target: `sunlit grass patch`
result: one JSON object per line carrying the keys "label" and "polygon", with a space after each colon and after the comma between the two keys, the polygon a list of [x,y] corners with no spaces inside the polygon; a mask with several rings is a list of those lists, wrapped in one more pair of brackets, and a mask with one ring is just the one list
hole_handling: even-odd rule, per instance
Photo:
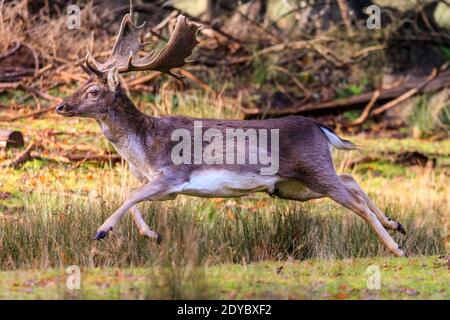
{"label": "sunlit grass patch", "polygon": [[[79,289],[71,290],[67,288],[66,283],[69,276],[65,269],[55,269],[43,271],[14,271],[0,272],[0,299],[188,299],[450,299],[450,276],[447,269],[447,260],[437,257],[406,258],[391,258],[331,260],[314,260],[278,262],[268,261],[246,264],[224,264],[208,266],[164,266],[140,268],[81,268],[81,285]],[[369,267],[378,269],[380,273],[380,286],[377,290],[368,286]]]}
{"label": "sunlit grass patch", "polygon": [[[142,205],[149,225],[163,234],[164,242],[158,247],[153,241],[140,237],[129,216],[124,217],[118,227],[106,240],[97,243],[91,240],[93,233],[124,199],[128,183],[112,177],[100,178],[97,188],[84,190],[81,182],[78,189],[68,193],[63,189],[50,192],[42,189],[14,196],[19,207],[6,207],[1,223],[0,236],[0,267],[4,269],[63,267],[72,264],[94,267],[158,265],[162,257],[172,260],[194,259],[197,264],[237,263],[267,260],[367,257],[387,255],[387,251],[364,221],[346,209],[328,200],[316,200],[304,204],[281,200],[274,200],[262,195],[242,199],[222,200],[199,199],[181,196],[176,201],[148,203]],[[406,236],[395,234],[395,238],[412,255],[433,255],[445,253],[446,237],[446,203],[429,203],[421,199],[408,203],[412,198],[398,201],[398,191],[391,193],[371,194],[374,200],[387,215],[402,222],[408,231]]]}

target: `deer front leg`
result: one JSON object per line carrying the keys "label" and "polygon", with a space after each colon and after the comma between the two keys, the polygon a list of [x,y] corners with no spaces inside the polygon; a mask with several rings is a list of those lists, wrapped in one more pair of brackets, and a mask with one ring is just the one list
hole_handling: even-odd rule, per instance
{"label": "deer front leg", "polygon": [[138,203],[145,200],[170,200],[175,198],[176,194],[170,192],[169,184],[164,181],[160,180],[155,180],[144,185],[138,188],[132,192],[126,201],[117,209],[115,213],[110,216],[100,227],[93,238],[93,240],[99,240],[103,238],[112,230],[123,215],[130,209]]}
{"label": "deer front leg", "polygon": [[160,244],[162,240],[162,236],[158,233],[150,229],[150,228],[145,221],[142,216],[137,206],[136,205],[131,208],[132,215],[140,234],[141,235],[150,238],[156,239],[157,243]]}
{"label": "deer front leg", "polygon": [[[150,228],[146,223],[141,214],[137,206],[133,206],[131,209],[132,215],[136,225],[141,235],[150,238],[155,238],[158,244],[162,242],[162,238],[160,234],[150,229]],[[131,163],[129,163],[130,170],[133,175],[137,179],[142,183],[147,184],[149,180],[140,172],[138,168]]]}

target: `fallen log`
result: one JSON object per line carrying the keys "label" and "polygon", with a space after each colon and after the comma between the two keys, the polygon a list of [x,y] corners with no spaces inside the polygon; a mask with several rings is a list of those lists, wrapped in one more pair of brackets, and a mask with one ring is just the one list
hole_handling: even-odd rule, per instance
{"label": "fallen log", "polygon": [[34,159],[38,159],[52,162],[61,164],[62,163],[67,164],[73,162],[80,164],[86,162],[109,163],[115,164],[121,161],[121,157],[118,155],[99,155],[73,154],[66,156],[58,156],[52,157],[40,155],[39,152],[35,152],[37,148],[35,144],[32,143],[21,153],[13,160],[6,164],[1,165],[1,167],[11,167],[17,169],[21,167],[25,163]]}
{"label": "fallen log", "polygon": [[382,152],[376,156],[372,155],[367,155],[360,157],[356,159],[351,159],[346,161],[341,165],[343,169],[353,169],[356,165],[365,164],[373,162],[378,162],[389,161],[396,164],[406,166],[414,166],[435,168],[437,165],[437,159],[441,157],[447,157],[449,154],[424,153],[414,150],[410,150],[412,151],[394,152],[395,151]]}
{"label": "fallen log", "polygon": [[2,53],[0,53],[0,60],[1,60],[13,55],[14,54],[21,48],[21,44],[20,42],[16,42],[14,47]]}
{"label": "fallen log", "polygon": [[4,149],[13,148],[19,148],[24,146],[24,139],[22,134],[20,131],[16,131],[0,129],[0,148]]}
{"label": "fallen log", "polygon": [[25,77],[31,76],[35,74],[35,69],[31,68],[5,68],[7,69],[2,69],[0,73],[0,82],[10,82],[19,81],[21,80]]}
{"label": "fallen log", "polygon": [[9,165],[9,167],[16,168],[16,169],[20,167],[26,162],[32,159],[31,153],[36,147],[37,146],[33,143],[31,143],[27,148],[12,161]]}
{"label": "fallen log", "polygon": [[[406,100],[422,90],[429,83],[434,79],[435,79],[438,73],[438,72],[435,68],[432,73],[421,83],[415,87],[409,90],[393,100],[386,104],[376,109],[372,112],[372,115],[378,115],[388,110],[397,105],[401,102]],[[447,68],[446,64],[444,67]]]}
{"label": "fallen log", "polygon": [[[327,111],[344,110],[357,107],[361,108],[367,105],[373,97],[377,90],[350,97],[330,101],[295,105],[292,107],[280,109],[271,109],[265,110],[257,108],[241,108],[246,118],[261,115],[263,114],[270,117],[273,116],[282,116],[292,114],[301,114],[312,113],[320,111]],[[383,101],[397,98],[412,90],[412,89],[420,87],[426,79],[425,78],[421,78],[403,82],[394,88],[379,89],[379,94],[376,101]],[[441,73],[421,88],[420,92],[426,92],[435,91],[450,86],[450,70]]]}

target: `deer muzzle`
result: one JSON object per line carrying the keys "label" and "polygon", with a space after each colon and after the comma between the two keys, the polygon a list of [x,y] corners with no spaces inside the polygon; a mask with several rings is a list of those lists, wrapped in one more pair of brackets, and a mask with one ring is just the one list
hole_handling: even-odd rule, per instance
{"label": "deer muzzle", "polygon": [[63,102],[59,104],[55,107],[56,114],[57,113],[61,115],[70,115],[71,111],[73,111],[73,107],[68,104],[69,103]]}

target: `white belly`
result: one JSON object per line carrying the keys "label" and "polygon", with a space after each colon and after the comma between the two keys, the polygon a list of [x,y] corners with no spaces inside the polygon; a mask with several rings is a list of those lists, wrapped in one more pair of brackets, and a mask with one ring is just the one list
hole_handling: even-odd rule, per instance
{"label": "white belly", "polygon": [[224,170],[212,170],[197,171],[192,174],[190,181],[182,185],[179,193],[192,196],[207,197],[237,197],[260,191],[272,192],[276,182],[280,180],[280,178],[276,176],[266,176],[248,173],[241,173]]}

